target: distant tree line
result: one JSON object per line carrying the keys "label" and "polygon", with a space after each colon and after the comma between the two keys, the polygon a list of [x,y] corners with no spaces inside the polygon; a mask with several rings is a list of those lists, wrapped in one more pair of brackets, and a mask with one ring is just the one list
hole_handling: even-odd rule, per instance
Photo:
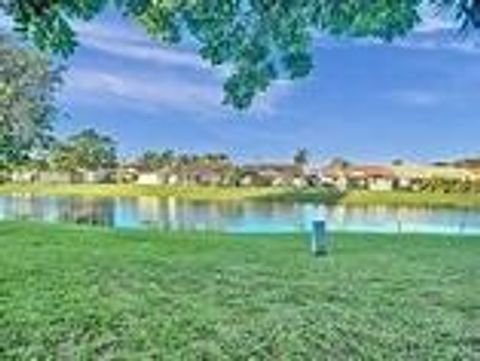
{"label": "distant tree line", "polygon": [[[88,128],[68,137],[64,140],[56,139],[51,136],[47,145],[33,149],[25,154],[21,161],[12,163],[12,167],[34,167],[42,169],[52,169],[66,171],[72,171],[80,169],[90,170],[109,169],[116,168],[120,163],[117,147],[117,141],[110,136],[100,133],[92,128]],[[176,152],[170,148],[162,151],[148,150],[128,162],[124,161],[123,163],[129,163],[145,171],[154,171],[167,167],[197,164],[210,165],[225,165],[234,163],[227,154],[220,152],[208,152],[201,154]],[[307,149],[299,149],[292,158],[292,164],[303,166],[309,162]]]}

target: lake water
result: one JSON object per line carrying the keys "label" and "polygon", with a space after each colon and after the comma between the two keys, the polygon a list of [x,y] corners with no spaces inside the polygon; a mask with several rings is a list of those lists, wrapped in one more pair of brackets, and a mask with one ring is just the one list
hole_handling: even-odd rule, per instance
{"label": "lake water", "polygon": [[329,231],[359,232],[470,234],[480,234],[480,212],[471,210],[412,208],[327,206],[302,203],[240,201],[231,202],[189,201],[172,198],[164,199],[152,197],[117,198],[67,197],[24,195],[0,196],[0,220],[30,220],[50,222],[62,222],[124,228],[154,228],[164,230],[210,230],[246,233],[261,233],[302,232],[310,229],[312,220],[321,218],[326,220]]}

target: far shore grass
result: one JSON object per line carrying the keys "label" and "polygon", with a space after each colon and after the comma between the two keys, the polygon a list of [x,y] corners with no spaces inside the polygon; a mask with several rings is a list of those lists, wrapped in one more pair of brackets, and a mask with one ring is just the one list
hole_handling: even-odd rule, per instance
{"label": "far shore grass", "polygon": [[0,194],[27,193],[53,195],[92,196],[110,196],[121,197],[144,196],[167,197],[175,197],[196,200],[236,200],[252,198],[260,198],[272,196],[283,193],[285,189],[281,188],[249,187],[180,186],[161,186],[147,185],[125,184],[5,184],[0,186]]}
{"label": "far shore grass", "polygon": [[306,201],[326,203],[335,203],[338,197],[338,193],[321,188],[317,189],[297,189],[290,187],[240,187],[200,186],[163,186],[147,185],[125,184],[4,184],[0,186],[0,194],[34,194],[76,196],[101,196],[128,197],[143,196],[166,197],[176,197],[184,199],[197,200],[244,200],[248,199],[261,200],[290,201],[296,201],[301,202]]}
{"label": "far shore grass", "polygon": [[312,188],[298,189],[290,187],[230,187],[208,186],[162,186],[127,184],[2,184],[0,188],[0,194],[35,194],[75,196],[133,197],[138,196],[171,197],[193,200],[212,200],[217,201],[240,200],[255,200],[297,202],[309,202],[357,206],[430,207],[475,208],[480,209],[480,194],[470,193],[448,193],[393,191],[368,191],[356,190],[340,193],[331,189],[321,188]]}
{"label": "far shore grass", "polygon": [[356,206],[389,206],[398,207],[402,206],[411,207],[427,207],[466,208],[475,208],[480,209],[480,194],[468,193],[444,193],[422,192],[392,191],[383,191],[379,192],[373,191],[357,191],[345,193],[339,201],[340,204]]}
{"label": "far shore grass", "polygon": [[43,225],[31,223],[0,223],[0,360],[6,360],[254,360],[480,360],[480,270],[479,266],[480,238],[415,235],[332,234],[329,256],[316,258],[309,254],[306,234],[267,235],[232,235],[213,233],[168,233],[101,229],[64,225]]}

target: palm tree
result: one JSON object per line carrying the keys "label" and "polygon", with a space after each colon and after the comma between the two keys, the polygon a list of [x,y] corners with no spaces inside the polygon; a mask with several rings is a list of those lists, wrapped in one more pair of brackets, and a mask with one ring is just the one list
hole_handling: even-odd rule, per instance
{"label": "palm tree", "polygon": [[293,158],[294,164],[298,166],[305,166],[307,163],[308,165],[308,159],[309,157],[308,150],[304,148],[300,148],[302,149],[297,150]]}
{"label": "palm tree", "polygon": [[167,149],[160,154],[161,160],[163,165],[168,167],[172,166],[175,161],[176,155],[175,157],[175,153],[173,150]]}
{"label": "palm tree", "polygon": [[352,164],[351,162],[343,158],[339,157],[334,157],[330,162],[328,166],[328,168],[335,169],[345,169],[351,166]]}

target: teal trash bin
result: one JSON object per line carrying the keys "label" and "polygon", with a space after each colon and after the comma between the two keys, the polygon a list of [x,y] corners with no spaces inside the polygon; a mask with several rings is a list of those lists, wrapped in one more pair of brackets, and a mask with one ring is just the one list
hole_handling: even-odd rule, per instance
{"label": "teal trash bin", "polygon": [[314,220],[312,224],[311,248],[312,254],[316,256],[323,255],[327,255],[327,246],[326,223],[324,220]]}

